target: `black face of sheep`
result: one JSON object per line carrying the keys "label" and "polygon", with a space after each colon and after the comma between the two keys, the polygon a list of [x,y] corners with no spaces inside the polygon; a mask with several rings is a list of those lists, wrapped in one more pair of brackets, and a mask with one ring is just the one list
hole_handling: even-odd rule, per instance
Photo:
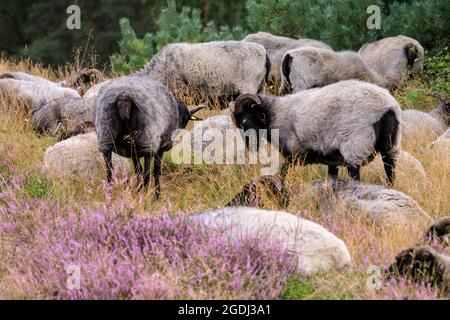
{"label": "black face of sheep", "polygon": [[430,246],[421,246],[419,247],[406,249],[396,256],[395,261],[386,271],[388,278],[403,277],[415,282],[429,282],[435,285],[442,285],[445,271],[437,260],[436,252]]}
{"label": "black face of sheep", "polygon": [[283,180],[277,176],[268,175],[262,176],[251,182],[246,184],[239,193],[234,196],[233,199],[225,206],[247,206],[258,207],[261,205],[260,200],[260,195],[261,195],[257,189],[259,185],[261,185],[269,190],[274,199],[280,207],[285,208],[289,205],[289,201],[290,195],[288,189],[285,184]]}
{"label": "black face of sheep", "polygon": [[[112,179],[112,154],[114,147],[120,155],[131,157],[134,165],[134,170],[139,179],[143,178],[143,183],[139,182],[139,190],[143,188],[146,190],[150,181],[150,171],[152,157],[154,157],[154,161],[153,176],[155,180],[155,197],[157,200],[160,196],[160,183],[159,178],[161,171],[161,163],[164,152],[168,151],[172,147],[171,140],[163,141],[156,152],[140,145],[138,141],[138,137],[145,124],[141,122],[141,117],[139,108],[131,97],[126,94],[121,94],[117,96],[114,105],[122,128],[119,134],[114,141],[114,145],[101,150],[107,167],[107,178],[110,183]],[[200,106],[190,111],[183,103],[178,101],[175,107],[178,108],[178,128],[183,129],[190,120],[201,120],[193,114],[206,107]],[[140,163],[140,157],[144,157],[144,169]]]}
{"label": "black face of sheep", "polygon": [[445,245],[450,246],[450,217],[444,217],[438,221],[433,224],[426,233],[426,239],[427,241],[431,241],[436,240]]}

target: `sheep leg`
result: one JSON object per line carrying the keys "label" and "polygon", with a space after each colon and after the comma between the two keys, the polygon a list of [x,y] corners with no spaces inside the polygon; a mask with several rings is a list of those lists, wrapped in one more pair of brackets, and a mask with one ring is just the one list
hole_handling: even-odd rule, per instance
{"label": "sheep leg", "polygon": [[161,189],[160,184],[161,164],[163,156],[163,152],[158,152],[155,157],[154,159],[154,163],[153,174],[155,181],[155,186],[156,188],[154,197],[156,201],[157,200],[160,198]]}
{"label": "sheep leg", "polygon": [[107,173],[107,181],[110,183],[112,180],[112,171],[113,167],[112,160],[112,151],[113,150],[109,149],[103,152],[103,156],[105,161]]}
{"label": "sheep leg", "polygon": [[296,162],[295,158],[291,155],[287,155],[285,158],[285,161],[281,169],[281,176],[283,180],[286,176],[288,172],[290,166],[294,164]]}
{"label": "sheep leg", "polygon": [[382,155],[382,159],[384,167],[385,172],[388,180],[388,184],[391,186],[392,186],[395,179],[395,171],[394,173],[395,164],[396,160],[392,157],[388,155]]}
{"label": "sheep leg", "polygon": [[334,179],[337,179],[338,175],[338,167],[334,165],[328,165],[328,176],[329,176]]}
{"label": "sheep leg", "polygon": [[144,157],[144,169],[143,186],[146,191],[147,191],[150,180],[151,162],[151,158],[152,158],[150,154],[145,154]]}
{"label": "sheep leg", "polygon": [[139,162],[139,157],[135,154],[133,154],[132,159],[133,162],[135,175],[136,175],[138,180],[137,179],[138,186],[140,186],[142,182],[141,179],[142,171],[142,167],[140,161]]}
{"label": "sheep leg", "polygon": [[360,181],[360,166],[347,166],[348,172],[351,178],[355,180]]}

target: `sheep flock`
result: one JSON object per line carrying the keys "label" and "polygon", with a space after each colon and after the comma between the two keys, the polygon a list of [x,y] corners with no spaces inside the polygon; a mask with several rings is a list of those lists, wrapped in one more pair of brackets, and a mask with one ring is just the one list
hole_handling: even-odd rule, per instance
{"label": "sheep flock", "polygon": [[[163,47],[142,69],[128,75],[109,77],[93,69],[63,77],[41,72],[43,68],[22,65],[17,67],[0,59],[0,174],[0,179],[8,185],[13,169],[33,175],[51,186],[47,192],[57,203],[73,204],[73,210],[81,210],[120,198],[144,216],[163,210],[171,216],[188,212],[191,223],[227,231],[227,237],[238,241],[266,233],[294,258],[298,277],[307,276],[318,295],[335,298],[330,292],[342,283],[357,290],[362,298],[383,299],[383,289],[366,289],[366,271],[372,264],[380,267],[380,277],[388,286],[408,278],[412,287],[430,285],[442,298],[450,298],[450,161],[450,99],[425,87],[427,108],[405,108],[401,95],[420,80],[425,56],[424,49],[417,40],[400,35],[365,44],[357,51],[336,51],[318,39],[296,39],[259,32],[238,41],[219,41],[204,43],[174,43]],[[211,142],[219,138],[221,149],[230,149],[227,133],[240,132],[234,141],[241,147],[234,156],[246,160],[269,145],[280,159],[274,174],[261,174],[261,164],[233,163],[217,148],[211,154],[217,163],[199,162],[177,163],[175,152],[188,143],[190,147],[183,159],[196,159],[196,155],[210,151]],[[106,188],[111,194],[103,200],[98,192]],[[203,136],[199,145],[194,142],[198,128]],[[0,269],[0,283],[7,280]]]}

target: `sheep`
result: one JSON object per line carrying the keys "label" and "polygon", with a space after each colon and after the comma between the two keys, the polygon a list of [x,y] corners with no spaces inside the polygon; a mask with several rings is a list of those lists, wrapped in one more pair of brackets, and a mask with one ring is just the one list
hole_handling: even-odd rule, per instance
{"label": "sheep", "polygon": [[93,129],[94,104],[95,100],[94,98],[90,98],[70,97],[66,97],[58,98],[33,109],[31,118],[34,128],[38,133],[58,136],[60,140],[65,139],[77,134],[82,133],[91,128]]}
{"label": "sheep", "polygon": [[286,160],[281,173],[285,175],[290,164],[294,164],[301,159],[306,163],[322,163],[328,165],[330,175],[337,176],[337,166],[347,165],[351,177],[359,180],[359,170],[361,166],[371,161],[376,153],[381,154],[389,183],[393,184],[395,163],[400,147],[400,133],[401,111],[399,105],[388,91],[375,85],[355,80],[347,80],[319,88],[306,90],[295,94],[280,97],[258,94],[244,94],[238,97],[234,104],[233,119],[237,127],[244,130],[255,129],[258,137],[259,129],[267,129],[269,142],[271,138],[271,130],[279,129],[279,148]]}
{"label": "sheep", "polygon": [[[105,163],[101,154],[98,150],[98,144],[95,132],[78,135],[57,143],[46,150],[44,158],[43,170],[46,176],[55,179],[59,179],[63,180],[68,179],[80,181],[91,181],[95,180],[106,170]],[[112,160],[116,176],[121,177],[126,177],[130,173],[132,168],[128,159],[121,157],[117,155],[113,155]]]}
{"label": "sheep", "polygon": [[439,137],[434,141],[431,143],[430,148],[434,153],[436,155],[444,161],[448,161],[450,158],[449,159],[450,151],[450,128],[449,128]]}
{"label": "sheep", "polygon": [[387,268],[386,272],[387,278],[405,277],[415,282],[428,282],[437,287],[442,291],[445,297],[450,299],[450,256],[444,254],[439,252],[428,245],[422,245],[416,247],[407,249],[401,252],[395,257],[395,261]]}
{"label": "sheep", "polygon": [[424,61],[424,49],[417,40],[401,35],[393,37],[389,37],[370,43],[365,44],[360,48],[358,52],[367,64],[371,68],[385,78],[389,87],[396,88],[400,84],[409,66],[411,69],[413,74],[417,74],[422,70]]}
{"label": "sheep", "polygon": [[62,81],[58,82],[53,82],[47,79],[38,76],[32,75],[22,72],[7,72],[0,75],[0,79],[12,79],[24,81],[34,82],[38,82],[49,85],[55,85],[61,87],[66,87],[70,88],[75,89],[80,93],[84,87],[84,84],[89,83],[94,79],[100,80],[104,80],[103,74],[99,71],[95,69],[82,69],[74,72],[66,79]]}
{"label": "sheep", "polygon": [[323,42],[311,39],[297,39],[281,36],[277,36],[264,32],[260,32],[248,35],[241,41],[253,42],[262,45],[266,50],[270,59],[271,67],[268,79],[272,86],[281,81],[281,75],[280,71],[283,57],[288,50],[304,47],[311,47],[320,48],[332,51],[334,50],[332,48]]}
{"label": "sheep", "polygon": [[321,226],[313,222],[282,211],[273,211],[244,207],[227,207],[191,216],[191,221],[210,230],[222,232],[229,237],[230,241],[273,241],[280,244],[280,250],[286,251],[290,255],[294,257],[297,264],[297,271],[303,275],[309,275],[319,272],[346,268],[351,262],[351,256],[344,242]]}
{"label": "sheep", "polygon": [[264,47],[257,44],[239,41],[215,41],[211,42],[194,44],[186,43],[178,43],[170,44],[161,49],[143,69],[136,74],[143,75],[153,80],[159,81],[173,89],[172,83],[191,85],[209,98],[218,97],[223,101],[230,97],[235,97],[243,92],[256,93],[264,82],[270,69],[270,65]]}
{"label": "sheep", "polygon": [[196,108],[190,112],[183,103],[177,102],[166,86],[156,81],[151,81],[145,77],[133,75],[119,78],[110,81],[103,87],[95,101],[95,107],[94,124],[98,139],[100,151],[103,155],[107,166],[107,178],[110,182],[112,166],[111,157],[113,151],[122,156],[132,158],[136,174],[140,176],[142,169],[139,158],[144,156],[143,187],[147,189],[150,178],[150,161],[154,156],[154,164],[153,173],[156,188],[155,199],[160,197],[160,186],[159,179],[163,154],[172,147],[171,135],[177,129],[185,127],[195,112],[203,107]]}
{"label": "sheep", "polygon": [[38,81],[18,80],[10,78],[0,79],[0,93],[8,93],[21,99],[30,104],[32,108],[35,108],[42,104],[47,103],[55,99],[65,97],[76,97],[81,98],[78,92],[72,89],[59,86],[49,81]]}
{"label": "sheep", "polygon": [[258,184],[268,187],[271,195],[275,199],[275,203],[285,208],[291,203],[305,203],[312,199],[321,209],[331,213],[340,211],[344,206],[344,213],[349,209],[361,216],[369,218],[377,225],[383,227],[420,225],[427,225],[431,220],[429,214],[411,197],[399,191],[379,186],[357,181],[334,179],[322,181],[315,181],[308,185],[298,185],[286,186],[281,178],[274,176],[262,176],[244,186],[241,190],[227,205],[260,206],[261,193],[254,188]]}
{"label": "sheep", "polygon": [[446,216],[435,222],[429,227],[425,235],[425,240],[431,243],[432,245],[433,241],[433,240],[437,240],[441,243],[447,246],[450,246],[450,216]]}
{"label": "sheep", "polygon": [[281,69],[281,83],[280,94],[284,94],[316,87],[321,87],[344,80],[356,79],[376,84],[380,86],[385,86],[384,79],[379,75],[368,67],[359,54],[351,51],[336,52],[321,48],[305,47],[287,51],[283,57]]}
{"label": "sheep", "polygon": [[401,125],[402,129],[402,137],[405,141],[414,140],[418,132],[423,133],[423,136],[430,140],[430,141],[442,134],[443,134],[450,124],[450,100],[437,94],[429,94],[440,99],[442,103],[432,110],[427,112],[411,109],[402,111],[402,121]]}
{"label": "sheep", "polygon": [[105,80],[107,81],[100,82],[96,84],[91,87],[84,93],[83,97],[84,99],[91,98],[96,98],[103,86],[104,86],[111,80]]}
{"label": "sheep", "polygon": [[[395,185],[399,186],[410,185],[411,183],[415,183],[418,190],[424,191],[423,188],[428,186],[429,182],[424,168],[421,162],[409,153],[403,150],[402,149],[398,156],[396,165],[395,174],[396,178]],[[384,173],[383,163],[381,157],[376,156],[374,160],[363,169],[365,170],[370,177],[382,177]]]}

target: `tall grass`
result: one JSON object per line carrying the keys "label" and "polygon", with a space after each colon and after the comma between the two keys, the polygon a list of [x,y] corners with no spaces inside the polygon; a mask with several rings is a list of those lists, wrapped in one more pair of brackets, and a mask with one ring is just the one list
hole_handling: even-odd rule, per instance
{"label": "tall grass", "polygon": [[[92,181],[58,182],[45,177],[41,170],[45,150],[57,141],[53,138],[37,135],[31,127],[25,103],[13,98],[0,95],[0,298],[98,298],[213,298],[366,299],[439,298],[437,291],[427,286],[416,287],[406,282],[387,282],[378,290],[372,290],[367,286],[369,266],[376,265],[382,270],[392,261],[398,252],[419,242],[423,226],[411,229],[382,229],[361,218],[350,218],[337,212],[326,212],[315,202],[289,203],[288,211],[323,225],[346,243],[353,259],[353,265],[346,270],[300,278],[291,273],[288,258],[275,251],[276,245],[269,246],[244,243],[228,243],[219,236],[211,238],[187,223],[186,217],[195,212],[223,206],[249,181],[259,175],[259,165],[175,165],[170,162],[170,155],[166,155],[162,170],[162,198],[156,202],[152,200],[152,188],[146,194],[136,193],[132,181],[118,181],[110,186],[105,185],[103,175]],[[425,168],[429,182],[424,189],[412,179],[394,187],[412,196],[434,219],[450,214],[450,165],[448,155],[436,153],[423,142],[430,138],[418,131],[416,140],[404,142],[404,149],[421,161]],[[408,83],[393,94],[404,108],[433,109],[439,102],[423,94],[428,88],[428,84],[420,79]],[[10,61],[2,59],[0,63],[0,71],[20,70],[55,80],[64,78],[71,70],[50,70],[26,61]],[[325,166],[293,166],[287,177],[287,184],[303,185],[326,176]],[[82,265],[82,291],[68,291],[65,285],[67,277],[66,267],[71,264]],[[176,95],[188,104],[196,104],[204,99],[187,90],[180,90]],[[279,209],[276,201],[263,194],[261,204],[268,209]],[[199,115],[204,117],[224,112],[217,110],[205,110]],[[383,183],[363,171],[363,180]],[[347,176],[344,169],[340,175]]]}

